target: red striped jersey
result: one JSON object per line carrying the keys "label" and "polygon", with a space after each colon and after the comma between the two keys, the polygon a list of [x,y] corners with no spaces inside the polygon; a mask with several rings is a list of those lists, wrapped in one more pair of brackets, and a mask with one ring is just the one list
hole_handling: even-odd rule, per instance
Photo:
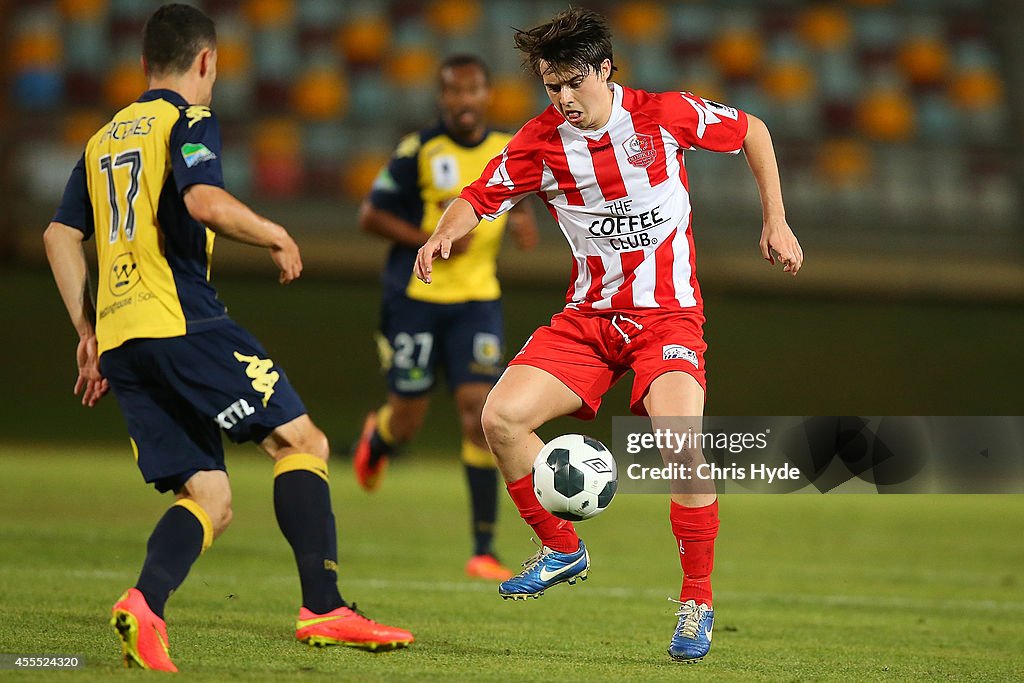
{"label": "red striped jersey", "polygon": [[490,161],[480,178],[463,190],[461,197],[470,202],[478,214],[491,221],[504,213],[523,197],[536,192],[548,207],[572,249],[574,264],[566,299],[568,309],[626,312],[660,308],[675,310],[702,306],[696,275],[691,224],[691,204],[683,156],[685,150],[701,149],[729,153],[739,153],[748,128],[745,112],[684,92],[649,93],[612,84],[613,104],[609,121],[600,130],[584,131],[573,126],[552,106],[523,126],[499,155]]}

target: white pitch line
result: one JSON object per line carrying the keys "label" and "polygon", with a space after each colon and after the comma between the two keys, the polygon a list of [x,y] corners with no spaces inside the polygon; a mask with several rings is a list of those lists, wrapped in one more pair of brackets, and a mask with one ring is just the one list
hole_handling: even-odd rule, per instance
{"label": "white pitch line", "polygon": [[[717,590],[716,596],[730,601],[741,602],[746,600],[797,603],[815,605],[866,607],[894,607],[928,609],[972,609],[1017,612],[1024,612],[1024,602],[1012,601],[946,599],[936,600],[890,596],[798,594]],[[346,584],[386,590],[407,590],[461,593],[496,593],[496,586],[478,582],[430,581],[406,581],[383,579],[355,579],[344,579]],[[622,599],[666,599],[672,596],[670,590],[642,588],[596,586],[589,583],[577,585],[577,590],[605,598]]]}
{"label": "white pitch line", "polygon": [[[830,594],[802,594],[723,590],[716,590],[716,597],[733,602],[752,601],[838,607],[855,607],[960,610],[964,609],[1003,612],[1024,613],[1024,601],[970,600],[952,598],[937,600],[907,597]],[[343,588],[350,586],[382,590],[414,590],[418,592],[496,594],[496,585],[478,581],[426,581],[371,578],[347,578],[343,576],[341,582]],[[671,596],[672,591],[649,588],[595,585],[591,582],[577,585],[577,591],[603,598],[626,599],[663,600]],[[48,570],[35,568],[31,572],[36,575],[52,574],[75,579],[129,580],[136,575],[130,572],[98,569],[84,570]],[[293,584],[296,580],[295,575],[264,575],[262,582]],[[239,582],[235,576],[216,575],[215,580],[226,585]],[[0,567],[0,574],[17,572],[12,566]]]}

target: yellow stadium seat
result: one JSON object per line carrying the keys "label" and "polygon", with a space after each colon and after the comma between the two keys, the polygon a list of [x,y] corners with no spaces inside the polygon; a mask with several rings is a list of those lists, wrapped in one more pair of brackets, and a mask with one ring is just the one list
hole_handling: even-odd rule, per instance
{"label": "yellow stadium seat", "polygon": [[492,99],[488,114],[490,121],[498,127],[514,130],[538,113],[535,109],[534,91],[531,83],[526,82],[523,78],[512,76],[502,76],[494,79],[492,85]]}
{"label": "yellow stadium seat", "polygon": [[284,118],[271,118],[258,122],[253,131],[252,144],[253,152],[260,155],[271,156],[284,156],[301,151],[301,134],[298,126],[293,120]]}
{"label": "yellow stadium seat", "polygon": [[338,32],[336,46],[347,62],[354,64],[373,64],[381,62],[390,44],[391,38],[391,28],[384,18],[377,16],[358,18],[341,26]]}
{"label": "yellow stadium seat", "polygon": [[219,38],[217,48],[217,65],[218,73],[228,77],[244,74],[250,68],[251,58],[249,46],[245,42],[232,38]]}
{"label": "yellow stadium seat", "polygon": [[838,187],[848,187],[862,184],[870,176],[872,165],[871,153],[868,147],[860,140],[849,138],[841,138],[826,141],[820,145],[816,165],[822,176],[829,184]]}
{"label": "yellow stadium seat", "polygon": [[25,33],[15,37],[11,50],[9,59],[12,67],[16,70],[51,67],[60,63],[62,56],[62,48],[59,36],[56,32],[38,30]]}
{"label": "yellow stadium seat", "polygon": [[302,160],[302,144],[301,133],[298,126],[293,120],[282,118],[275,118],[261,121],[253,131],[252,143],[254,187],[256,192],[263,196],[283,198],[297,195],[302,188],[303,169]]}
{"label": "yellow stadium seat", "polygon": [[294,18],[295,8],[293,0],[247,0],[245,7],[245,13],[249,20],[257,27],[264,28],[290,24]]}
{"label": "yellow stadium seat", "polygon": [[905,142],[914,134],[916,126],[916,112],[911,98],[905,93],[895,88],[884,87],[869,92],[857,105],[857,120],[861,130],[870,139],[887,142]]}
{"label": "yellow stadium seat", "polygon": [[67,19],[73,21],[85,21],[97,19],[108,9],[109,0],[60,0],[59,4],[59,8],[63,16]]}
{"label": "yellow stadium seat", "polygon": [[109,117],[92,110],[77,110],[71,112],[64,117],[62,123],[62,137],[64,144],[68,147],[76,149],[84,148],[89,139],[108,121]]}
{"label": "yellow stadium seat", "polygon": [[745,78],[753,76],[757,70],[763,50],[762,40],[754,31],[743,29],[729,29],[715,38],[711,46],[711,55],[714,62],[722,74],[728,78]]}
{"label": "yellow stadium seat", "polygon": [[618,5],[611,17],[614,32],[616,37],[620,36],[632,42],[645,43],[662,38],[670,27],[670,21],[663,3],[650,0],[633,0]]}
{"label": "yellow stadium seat", "polygon": [[345,163],[341,175],[341,190],[347,198],[354,201],[362,201],[368,194],[374,181],[381,169],[388,163],[389,157],[388,152],[378,151],[370,151],[356,154]]}
{"label": "yellow stadium seat", "polygon": [[800,17],[798,23],[799,32],[804,41],[818,50],[834,49],[845,46],[851,38],[852,30],[850,19],[846,13],[841,7],[830,5],[819,5],[806,9]]}
{"label": "yellow stadium seat", "polygon": [[477,27],[482,11],[481,6],[478,0],[435,0],[427,7],[426,16],[428,21],[433,28],[440,33],[462,35],[470,32]]}
{"label": "yellow stadium seat", "polygon": [[813,95],[816,83],[814,72],[805,64],[800,62],[788,60],[774,63],[768,66],[761,80],[761,86],[769,97],[783,103],[807,100]]}
{"label": "yellow stadium seat", "polygon": [[424,47],[408,47],[396,51],[387,62],[385,69],[388,77],[397,85],[406,86],[420,85],[429,79],[433,79],[436,68],[436,57],[431,51]]}
{"label": "yellow stadium seat", "polygon": [[348,88],[342,75],[336,70],[324,67],[314,67],[299,77],[292,90],[292,103],[297,112],[305,118],[315,120],[325,120],[337,118],[344,114],[348,103]]}
{"label": "yellow stadium seat", "polygon": [[107,105],[114,110],[125,106],[139,97],[147,88],[147,81],[144,75],[139,61],[135,59],[127,59],[114,66],[109,75],[104,91]]}
{"label": "yellow stadium seat", "polygon": [[960,71],[954,75],[949,90],[949,94],[954,103],[959,107],[970,110],[977,110],[989,108],[996,106],[1002,101],[1004,93],[1004,84],[997,74],[985,67],[976,67]]}
{"label": "yellow stadium seat", "polygon": [[930,85],[943,82],[946,78],[950,60],[949,52],[944,44],[935,38],[922,36],[910,39],[900,50],[899,59],[901,66],[912,83],[919,85]]}

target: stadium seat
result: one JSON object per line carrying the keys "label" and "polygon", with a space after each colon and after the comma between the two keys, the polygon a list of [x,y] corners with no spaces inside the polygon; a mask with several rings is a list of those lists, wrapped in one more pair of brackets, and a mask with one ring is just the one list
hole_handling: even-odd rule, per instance
{"label": "stadium seat", "polygon": [[822,51],[834,50],[844,48],[852,37],[853,31],[850,19],[846,12],[842,7],[832,4],[820,4],[811,6],[803,11],[798,21],[799,34],[805,42],[813,48]]}
{"label": "stadium seat", "polygon": [[[950,186],[950,178],[980,178],[995,206],[1006,206],[1006,183],[1012,184],[1011,152],[997,149],[1011,128],[1006,82],[996,36],[980,3],[966,0],[902,3],[891,0],[850,0],[840,3],[662,2],[658,0],[625,0],[603,4],[613,25],[618,81],[649,90],[686,90],[751,111],[768,122],[790,176],[802,179],[797,195],[811,201],[854,193],[877,210],[885,201],[866,191],[864,168],[884,187],[906,181],[913,197]],[[490,115],[494,125],[512,130],[550,104],[542,86],[522,70],[521,57],[512,47],[510,27],[528,27],[564,5],[543,0],[208,0],[202,5],[218,23],[218,82],[214,104],[232,152],[225,155],[225,173],[244,190],[285,198],[337,192],[355,200],[378,170],[380,160],[403,134],[429,123],[436,110],[436,68],[442,57],[462,50],[482,54],[491,66],[496,99]],[[138,66],[137,38],[154,4],[127,0],[63,0],[12,4],[9,22],[8,92],[18,120],[27,126],[39,115],[61,117],[56,138],[72,156],[94,121],[136,97],[147,86]],[[942,144],[949,170],[940,182],[923,173],[906,173],[906,159],[920,160],[920,148]],[[730,207],[736,203],[725,184],[706,185],[707,203]],[[962,215],[985,192],[974,192],[948,215]],[[708,160],[709,176],[726,178],[730,167]],[[808,146],[821,147],[822,154],[789,152]]]}
{"label": "stadium seat", "polygon": [[336,46],[348,64],[352,66],[370,66],[379,65],[383,60],[391,41],[391,29],[385,18],[380,16],[361,16],[342,24],[337,33]]}
{"label": "stadium seat", "polygon": [[361,201],[368,193],[374,180],[382,168],[388,163],[389,151],[380,150],[359,152],[351,156],[347,161],[342,172],[341,183],[342,192],[350,201]]}
{"label": "stadium seat", "polygon": [[493,79],[492,86],[493,95],[488,114],[493,125],[500,128],[515,130],[539,111],[534,103],[534,88],[532,84],[519,77],[501,76]]}
{"label": "stadium seat", "polygon": [[344,115],[349,96],[344,77],[338,69],[327,64],[321,64],[310,68],[299,76],[292,89],[292,103],[295,110],[302,118],[321,121],[336,119]]}
{"label": "stadium seat", "polygon": [[298,196],[302,188],[303,174],[302,147],[302,139],[299,127],[291,119],[279,118],[265,121],[256,126],[253,135],[253,156],[252,160],[254,173],[253,184],[254,190],[262,197],[285,199]]}
{"label": "stadium seat", "polygon": [[456,35],[467,34],[477,28],[482,12],[482,8],[479,0],[434,0],[427,6],[426,15],[428,21],[435,31],[444,35]]}
{"label": "stadium seat", "polygon": [[661,42],[667,34],[670,27],[667,8],[664,3],[650,0],[630,0],[617,5],[610,15],[615,36],[634,44],[641,45],[649,45]]}
{"label": "stadium seat", "polygon": [[244,7],[245,15],[255,28],[268,28],[281,26],[290,23],[295,17],[295,3],[291,0],[246,0]]}

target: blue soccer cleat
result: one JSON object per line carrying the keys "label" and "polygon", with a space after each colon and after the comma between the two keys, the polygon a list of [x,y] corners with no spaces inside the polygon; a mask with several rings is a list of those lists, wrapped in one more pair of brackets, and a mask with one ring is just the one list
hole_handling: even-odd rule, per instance
{"label": "blue soccer cleat", "polygon": [[590,566],[589,554],[581,539],[577,551],[572,553],[558,552],[544,546],[533,556],[523,564],[524,569],[521,573],[499,584],[498,591],[503,599],[524,600],[529,597],[537,598],[552,586],[562,583],[575,584],[577,580],[586,580]]}
{"label": "blue soccer cleat", "polygon": [[670,599],[674,602],[678,602],[680,606],[679,610],[675,613],[679,620],[668,650],[669,654],[673,660],[686,663],[694,663],[704,658],[710,650],[714,623],[714,610],[705,604],[697,605],[693,599],[683,602]]}

